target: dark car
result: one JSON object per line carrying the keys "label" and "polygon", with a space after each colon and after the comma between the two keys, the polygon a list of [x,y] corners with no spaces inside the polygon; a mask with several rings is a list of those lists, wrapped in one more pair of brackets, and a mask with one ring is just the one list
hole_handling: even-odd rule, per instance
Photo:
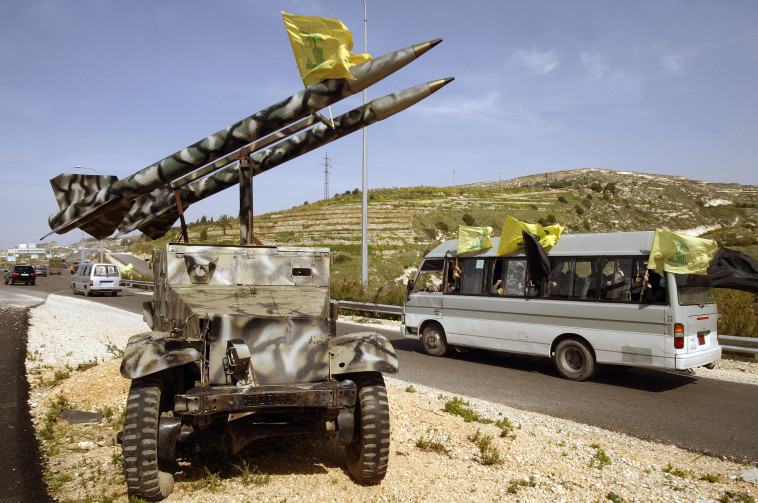
{"label": "dark car", "polygon": [[34,285],[36,280],[36,274],[32,265],[12,265],[5,271],[4,280],[5,284],[10,284],[25,283]]}
{"label": "dark car", "polygon": [[46,277],[48,276],[48,271],[46,266],[44,265],[35,265],[33,266],[37,277],[43,276]]}

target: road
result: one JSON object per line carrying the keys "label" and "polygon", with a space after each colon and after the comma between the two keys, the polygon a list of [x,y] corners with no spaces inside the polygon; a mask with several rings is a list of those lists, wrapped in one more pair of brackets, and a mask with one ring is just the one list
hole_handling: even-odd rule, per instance
{"label": "road", "polygon": [[[689,449],[749,462],[758,461],[758,437],[755,432],[758,415],[758,386],[645,369],[605,368],[593,381],[580,383],[559,378],[548,359],[481,351],[454,354],[441,359],[424,355],[416,341],[401,338],[398,330],[377,329],[390,339],[397,352],[401,364],[397,378],[440,389],[449,393],[469,396],[625,433],[636,437],[674,444]],[[66,275],[59,277],[40,278],[36,287],[14,286],[0,286],[43,297],[52,292],[72,296]],[[121,297],[96,297],[91,300],[139,313],[147,295],[127,289]],[[362,330],[351,324],[338,323],[338,334]]]}

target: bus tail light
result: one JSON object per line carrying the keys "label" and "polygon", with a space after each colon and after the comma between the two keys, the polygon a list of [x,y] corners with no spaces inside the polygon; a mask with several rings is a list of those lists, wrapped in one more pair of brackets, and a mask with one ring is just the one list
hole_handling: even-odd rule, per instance
{"label": "bus tail light", "polygon": [[683,324],[677,322],[674,326],[674,345],[675,349],[684,349],[684,329]]}
{"label": "bus tail light", "polygon": [[90,286],[94,286],[94,284],[93,280],[90,280],[89,285]]}

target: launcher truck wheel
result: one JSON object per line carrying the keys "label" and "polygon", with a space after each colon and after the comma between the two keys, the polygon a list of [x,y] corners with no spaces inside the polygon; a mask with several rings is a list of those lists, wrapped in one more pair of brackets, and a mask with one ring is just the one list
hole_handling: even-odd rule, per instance
{"label": "launcher truck wheel", "polygon": [[378,373],[371,373],[355,377],[355,381],[358,388],[358,400],[356,405],[353,443],[346,445],[346,455],[349,472],[358,483],[368,485],[379,484],[385,476],[388,464],[390,445],[390,420],[388,402],[385,384],[382,375]]}

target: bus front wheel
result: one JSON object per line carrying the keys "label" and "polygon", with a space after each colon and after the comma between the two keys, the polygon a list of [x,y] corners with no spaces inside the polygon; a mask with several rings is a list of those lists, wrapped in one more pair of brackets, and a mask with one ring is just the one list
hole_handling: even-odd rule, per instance
{"label": "bus front wheel", "polygon": [[594,375],[597,369],[597,365],[592,352],[586,344],[576,339],[565,339],[556,346],[554,357],[554,364],[559,373],[564,377],[571,380],[582,381],[589,379]]}
{"label": "bus front wheel", "polygon": [[421,340],[424,351],[431,356],[444,356],[448,350],[448,346],[443,329],[438,325],[434,324],[426,327],[423,331]]}

